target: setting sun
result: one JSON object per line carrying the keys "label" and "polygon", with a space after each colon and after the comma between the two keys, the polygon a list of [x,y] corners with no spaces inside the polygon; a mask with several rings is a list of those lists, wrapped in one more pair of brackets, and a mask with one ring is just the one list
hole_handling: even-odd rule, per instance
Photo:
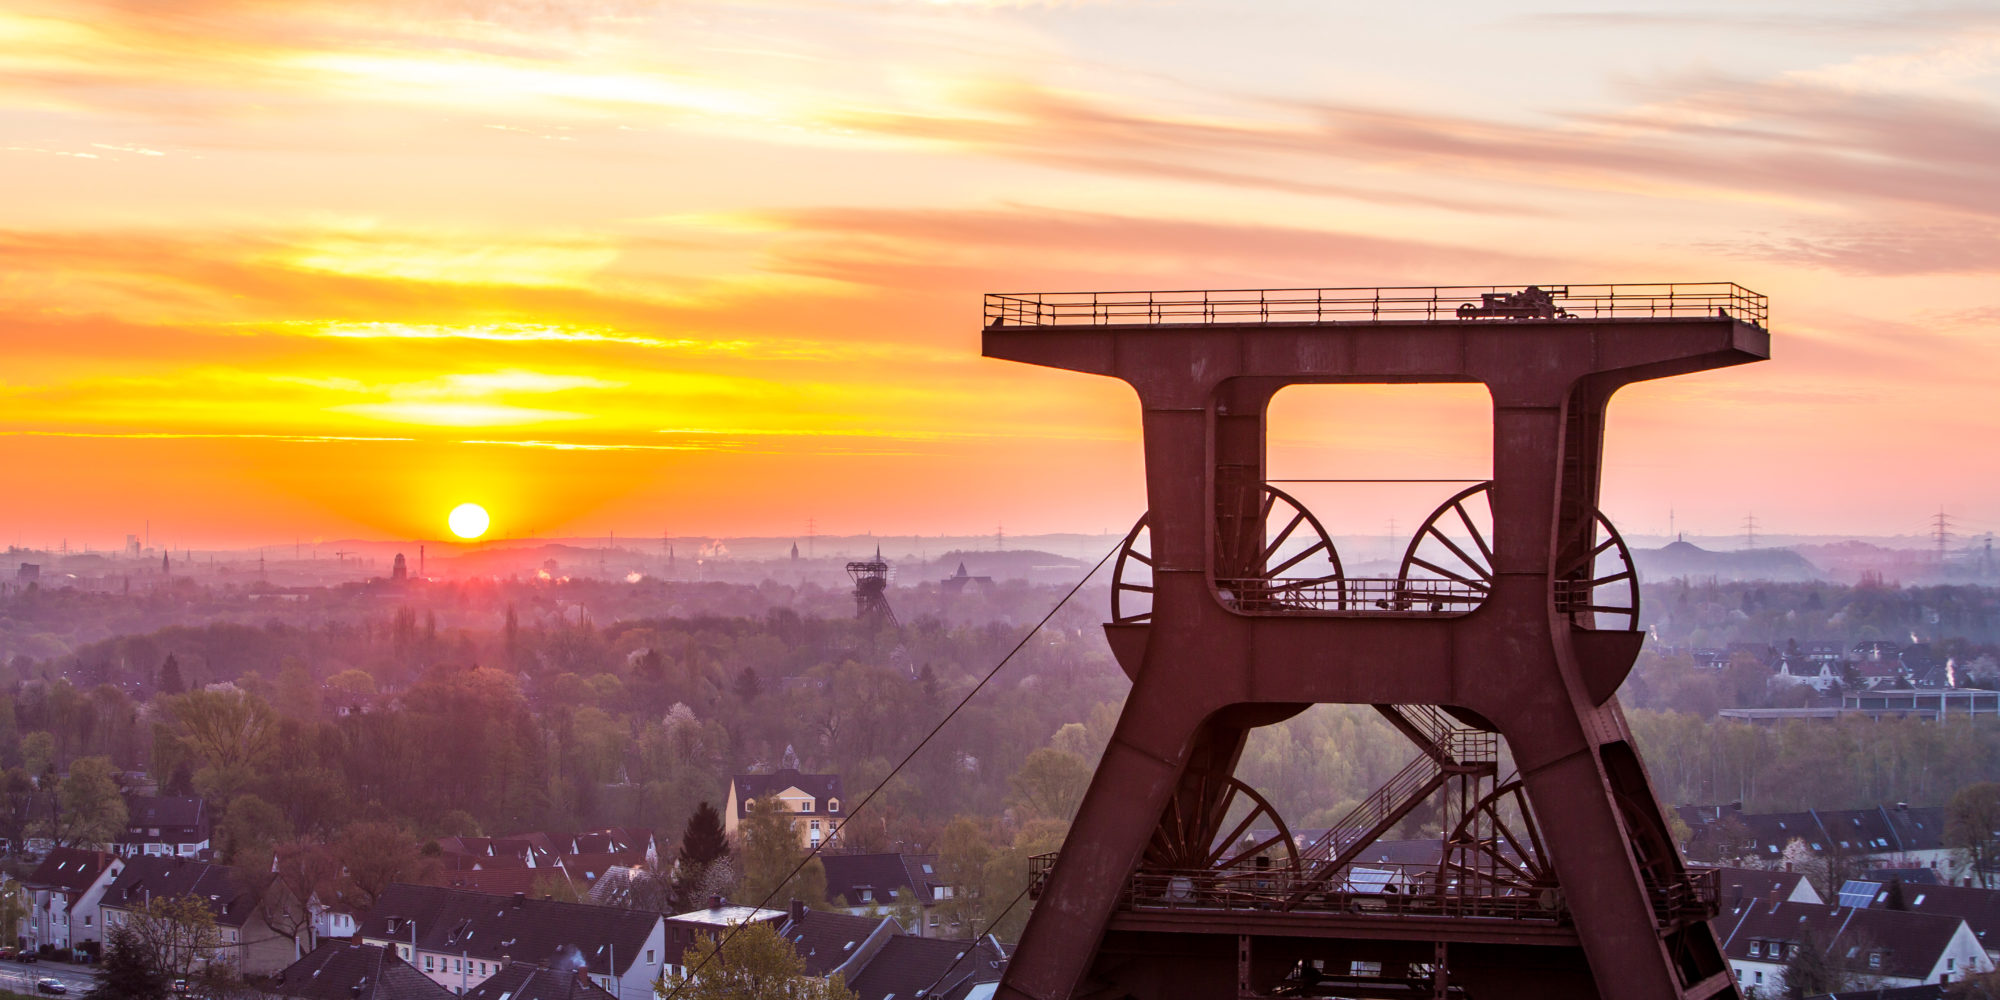
{"label": "setting sun", "polygon": [[464,503],[453,509],[448,516],[448,523],[452,532],[461,538],[470,539],[476,538],[484,534],[490,523],[488,512],[478,504]]}

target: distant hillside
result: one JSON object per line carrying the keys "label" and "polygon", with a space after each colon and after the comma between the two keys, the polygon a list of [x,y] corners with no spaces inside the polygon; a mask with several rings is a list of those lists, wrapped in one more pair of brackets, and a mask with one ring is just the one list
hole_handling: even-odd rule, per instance
{"label": "distant hillside", "polygon": [[1684,541],[1677,541],[1657,549],[1634,549],[1633,554],[1642,580],[1652,582],[1680,578],[1742,581],[1803,582],[1823,579],[1825,575],[1812,563],[1794,551],[1780,548],[1721,551],[1708,550]]}

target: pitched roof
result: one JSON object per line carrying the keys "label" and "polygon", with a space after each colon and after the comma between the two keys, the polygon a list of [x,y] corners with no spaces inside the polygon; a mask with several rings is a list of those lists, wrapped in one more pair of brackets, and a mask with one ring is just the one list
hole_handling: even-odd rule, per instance
{"label": "pitched roof", "polygon": [[[1902,894],[1905,908],[1912,912],[1940,914],[1964,919],[1983,947],[2000,950],[2000,891],[1969,887],[1923,884],[1904,884]],[[1882,885],[1869,905],[1873,908],[1886,908],[1889,901],[1889,886]]]}
{"label": "pitched roof", "polygon": [[827,801],[843,798],[841,779],[838,775],[808,775],[791,768],[785,768],[766,775],[738,775],[731,778],[736,792],[738,818],[744,816],[748,804],[751,800],[779,793],[794,787],[814,797],[814,810],[806,815],[824,815],[828,813]]}
{"label": "pitched roof", "polygon": [[514,896],[508,897],[399,882],[388,887],[358,928],[356,937],[384,941],[409,941],[412,933],[408,922],[414,922],[418,950],[458,953],[494,962],[504,958],[533,963],[546,963],[566,944],[579,948],[590,972],[622,976],[637,957],[661,916],[657,913]]}
{"label": "pitched roof", "polygon": [[[1766,949],[1770,942],[1801,943],[1810,935],[1834,967],[1887,976],[1924,979],[1939,962],[1958,930],[1967,924],[1959,917],[1928,913],[1753,900],[1739,906],[1725,905],[1717,918],[1725,935],[1724,950],[1731,960],[1751,960],[1750,948],[1753,942]],[[1880,954],[1880,966],[1870,965],[1870,954]],[[1765,951],[1758,960],[1778,960]]]}
{"label": "pitched roof", "polygon": [[517,893],[524,893],[540,896],[536,891],[538,883],[547,878],[563,879],[563,874],[558,870],[521,867],[507,867],[494,869],[441,870],[428,879],[428,884],[448,888],[501,896],[511,896]]}
{"label": "pitched roof", "polygon": [[72,894],[84,892],[109,868],[120,860],[117,855],[106,852],[64,847],[56,847],[51,849],[32,875],[24,880],[24,885],[36,889],[57,890]]}
{"label": "pitched roof", "polygon": [[828,900],[839,905],[858,907],[900,900],[921,900],[927,897],[928,880],[920,882],[912,868],[920,872],[922,863],[934,864],[934,856],[925,856],[920,860],[893,853],[842,855],[822,854],[820,859],[825,868]]}
{"label": "pitched roof", "polygon": [[174,857],[141,857],[129,858],[123,870],[105,893],[101,905],[118,909],[137,908],[153,898],[172,898],[190,894],[204,897],[219,926],[242,928],[259,904],[258,896],[229,867]]}
{"label": "pitched roof", "polygon": [[999,981],[1006,957],[989,936],[976,941],[900,936],[890,939],[859,974],[846,983],[862,1000],[884,1000],[892,996],[900,1000],[920,995],[946,997],[968,984]]}
{"label": "pitched roof", "polygon": [[1883,808],[1889,824],[1894,831],[1902,851],[1945,850],[1943,837],[1946,826],[1943,807],[1914,807],[1900,804]]}
{"label": "pitched roof", "polygon": [[808,911],[803,914],[796,914],[782,929],[783,936],[805,962],[807,975],[818,977],[827,975],[854,957],[857,951],[887,918],[866,917],[828,911]]}
{"label": "pitched roof", "polygon": [[209,819],[205,801],[198,797],[127,795],[128,827],[179,827],[206,828]]}
{"label": "pitched roof", "polygon": [[562,971],[526,962],[512,962],[463,995],[468,1000],[616,1000],[613,994],[597,985],[581,973],[566,970]]}
{"label": "pitched roof", "polygon": [[388,948],[335,941],[325,943],[277,974],[268,994],[298,1000],[444,1000],[454,994],[400,959]]}
{"label": "pitched roof", "polygon": [[1768,901],[1789,899],[1804,878],[1802,873],[1723,867],[1718,869],[1719,900],[1724,907],[1737,905],[1751,899],[1762,898]]}

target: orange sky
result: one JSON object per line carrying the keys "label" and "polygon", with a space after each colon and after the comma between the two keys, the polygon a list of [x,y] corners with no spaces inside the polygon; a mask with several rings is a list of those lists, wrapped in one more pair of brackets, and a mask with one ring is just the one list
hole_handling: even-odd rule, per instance
{"label": "orange sky", "polygon": [[[1628,390],[1615,407],[1606,510],[1629,531],[1731,532],[1749,511],[1771,532],[1916,533],[1942,504],[1968,532],[2000,527],[1992,398],[2000,201],[2000,14],[1859,4],[1743,3],[1708,14],[1451,2],[1360,14],[1324,2],[1077,2],[354,0],[16,0],[0,14],[0,403],[0,541],[113,545],[150,518],[155,539],[199,547],[319,537],[439,535],[455,502],[486,503],[498,534],[757,534],[928,533],[1095,531],[1128,525],[1142,502],[1133,397],[1117,384],[978,358],[980,292],[1099,288],[1733,280],[1772,296],[1775,362]],[[1363,390],[1284,404],[1277,457],[1325,475],[1457,475],[1484,462],[1485,443],[1447,393],[1406,405]]]}

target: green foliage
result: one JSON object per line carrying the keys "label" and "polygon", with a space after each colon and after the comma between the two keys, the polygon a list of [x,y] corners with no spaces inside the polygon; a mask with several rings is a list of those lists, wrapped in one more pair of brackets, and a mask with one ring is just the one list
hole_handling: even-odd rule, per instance
{"label": "green foliage", "polygon": [[827,908],[825,868],[816,856],[807,861],[808,850],[800,845],[794,819],[785,813],[778,799],[753,799],[738,830],[742,843],[738,853],[743,867],[743,885],[738,903],[784,907],[793,898],[819,909]]}
{"label": "green foliage", "polygon": [[31,898],[20,882],[13,879],[0,879],[0,941],[15,941],[19,935],[23,924],[30,915],[32,904]]}
{"label": "green foliage", "polygon": [[415,838],[392,824],[370,821],[355,823],[347,827],[333,843],[333,854],[345,872],[356,905],[364,909],[372,907],[377,897],[391,884],[398,882],[420,882],[435,869],[437,861],[422,854]]}
{"label": "green foliage", "polygon": [[126,827],[127,809],[110,760],[100,756],[78,758],[72,763],[70,773],[61,780],[45,831],[52,839],[66,846],[88,846],[109,844]]}
{"label": "green foliage", "polygon": [[224,942],[206,898],[191,894],[176,896],[153,896],[137,907],[128,909],[119,930],[129,935],[129,945],[146,965],[178,978],[188,976],[197,966],[207,964]]}
{"label": "green foliage", "polygon": [[757,923],[714,938],[697,935],[696,944],[683,955],[682,965],[688,972],[670,976],[656,986],[657,995],[678,1000],[857,1000],[838,975],[822,980],[805,975],[805,961],[769,923]]}
{"label": "green foliage", "polygon": [[219,852],[223,862],[232,864],[257,852],[268,852],[271,846],[289,838],[292,832],[289,822],[279,809],[255,795],[246,793],[231,799],[216,827],[219,843]]}
{"label": "green foliage", "polygon": [[135,931],[124,925],[109,930],[99,979],[95,988],[84,995],[87,1000],[170,1000],[169,981],[162,968],[156,965]]}
{"label": "green foliage", "polygon": [[1080,754],[1044,746],[1030,753],[1019,771],[1009,780],[1014,796],[1013,801],[1025,811],[1027,818],[1068,820],[1073,817],[1092,776],[1091,768]]}

